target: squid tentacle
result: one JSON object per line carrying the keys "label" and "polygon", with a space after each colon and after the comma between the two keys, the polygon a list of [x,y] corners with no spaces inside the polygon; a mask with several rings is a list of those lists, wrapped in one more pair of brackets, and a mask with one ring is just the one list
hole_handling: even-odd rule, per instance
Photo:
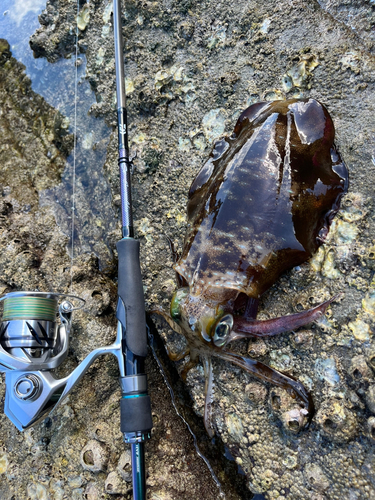
{"label": "squid tentacle", "polygon": [[168,324],[171,328],[173,330],[177,333],[183,335],[184,335],[184,333],[181,327],[172,319],[168,313],[164,311],[161,307],[158,307],[154,309],[147,312],[151,315],[156,314],[163,317]]}
{"label": "squid tentacle", "polygon": [[302,383],[293,377],[280,372],[258,361],[240,355],[230,351],[221,351],[216,349],[211,353],[215,356],[232,363],[240,367],[255,377],[287,390],[287,391],[294,399],[298,398],[304,406],[308,413],[306,428],[310,423],[315,411],[313,400],[311,396]]}
{"label": "squid tentacle", "polygon": [[247,320],[242,317],[234,317],[234,322],[233,329],[230,335],[229,335],[227,343],[242,338],[253,337],[267,337],[290,331],[315,321],[323,315],[330,304],[338,298],[340,294],[339,294],[311,309],[305,310],[297,313],[271,319],[267,320]]}
{"label": "squid tentacle", "polygon": [[215,435],[212,423],[212,414],[213,392],[213,378],[212,361],[211,356],[202,356],[202,362],[204,370],[205,378],[205,396],[204,419],[204,424],[207,432],[211,438]]}

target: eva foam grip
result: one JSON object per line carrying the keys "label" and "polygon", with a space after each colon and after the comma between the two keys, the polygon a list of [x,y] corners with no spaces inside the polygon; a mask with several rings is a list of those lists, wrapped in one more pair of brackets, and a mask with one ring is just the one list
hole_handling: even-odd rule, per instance
{"label": "eva foam grip", "polygon": [[126,333],[126,344],[128,348],[135,356],[146,357],[147,353],[147,339],[145,309],[144,297],[142,280],[139,257],[139,253],[140,245],[139,241],[131,238],[124,238],[117,243],[118,259],[118,294],[124,305],[125,309],[126,323],[125,327]]}
{"label": "eva foam grip", "polygon": [[153,424],[151,414],[151,407],[150,398],[147,394],[140,397],[126,398],[121,399],[121,433],[134,432],[146,432],[152,430]]}

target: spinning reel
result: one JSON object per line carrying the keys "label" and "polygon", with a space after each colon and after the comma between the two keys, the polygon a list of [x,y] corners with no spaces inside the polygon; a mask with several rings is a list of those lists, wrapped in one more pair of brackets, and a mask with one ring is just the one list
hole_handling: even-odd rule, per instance
{"label": "spinning reel", "polygon": [[67,358],[73,311],[82,308],[85,301],[78,297],[66,294],[21,291],[9,293],[0,299],[3,303],[3,316],[0,323],[0,371],[5,372],[6,390],[4,412],[21,432],[45,416],[46,412],[51,411],[57,407],[65,396],[71,391],[98,356],[109,353],[117,357],[119,364],[121,377],[125,376],[124,361],[121,348],[121,326],[118,327],[116,340],[112,345],[95,349],[66,377],[58,379],[49,371],[56,368]]}

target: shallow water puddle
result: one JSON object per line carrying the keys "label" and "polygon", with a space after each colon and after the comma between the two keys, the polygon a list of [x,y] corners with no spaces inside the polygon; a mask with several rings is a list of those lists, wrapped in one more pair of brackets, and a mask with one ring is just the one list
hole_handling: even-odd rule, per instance
{"label": "shallow water puddle", "polygon": [[[103,175],[103,166],[111,130],[103,121],[90,115],[90,108],[96,102],[95,95],[85,77],[86,63],[84,54],[68,54],[68,58],[60,57],[57,62],[51,63],[44,58],[35,58],[29,44],[30,38],[39,27],[38,17],[46,6],[46,0],[2,0],[0,10],[0,37],[8,41],[13,57],[25,66],[25,74],[30,78],[33,91],[41,96],[53,107],[65,117],[64,126],[69,133],[76,134],[75,182],[74,257],[84,252],[93,252],[98,256],[101,268],[107,268],[112,265],[113,257],[107,241],[109,232],[116,229],[117,217],[112,208],[110,189]],[[61,184],[39,192],[40,205],[52,205],[55,214],[56,222],[69,238],[68,252],[71,252],[73,179],[74,163],[74,153],[73,148],[67,158],[66,167],[61,177]],[[38,127],[42,117],[37,116],[31,128]],[[75,108],[75,93],[78,104]],[[72,25],[73,34],[76,28]]]}

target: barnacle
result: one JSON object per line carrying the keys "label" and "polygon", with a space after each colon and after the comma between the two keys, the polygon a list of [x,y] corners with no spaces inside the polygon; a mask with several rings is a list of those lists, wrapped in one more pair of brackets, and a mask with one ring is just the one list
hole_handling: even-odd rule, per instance
{"label": "barnacle", "polygon": [[222,135],[225,129],[225,120],[226,118],[223,109],[214,109],[205,114],[202,121],[202,125],[205,136],[209,143],[212,143],[214,139]]}
{"label": "barnacle", "polygon": [[92,472],[98,472],[106,470],[108,459],[108,453],[104,445],[95,440],[90,440],[85,446],[82,450],[80,456],[80,461],[83,468]]}
{"label": "barnacle", "polygon": [[83,7],[79,13],[77,17],[77,25],[80,30],[83,31],[85,30],[89,22],[90,18],[90,4],[86,3]]}
{"label": "barnacle", "polygon": [[316,416],[316,420],[323,434],[336,442],[345,442],[354,437],[357,431],[357,426],[358,424],[356,414],[346,407],[343,400],[333,398],[323,402],[318,411]]}
{"label": "barnacle", "polygon": [[325,359],[317,359],[315,365],[315,369],[317,374],[319,378],[327,383],[332,387],[336,386],[340,383],[340,378],[337,372],[336,363],[334,358],[329,358]]}

